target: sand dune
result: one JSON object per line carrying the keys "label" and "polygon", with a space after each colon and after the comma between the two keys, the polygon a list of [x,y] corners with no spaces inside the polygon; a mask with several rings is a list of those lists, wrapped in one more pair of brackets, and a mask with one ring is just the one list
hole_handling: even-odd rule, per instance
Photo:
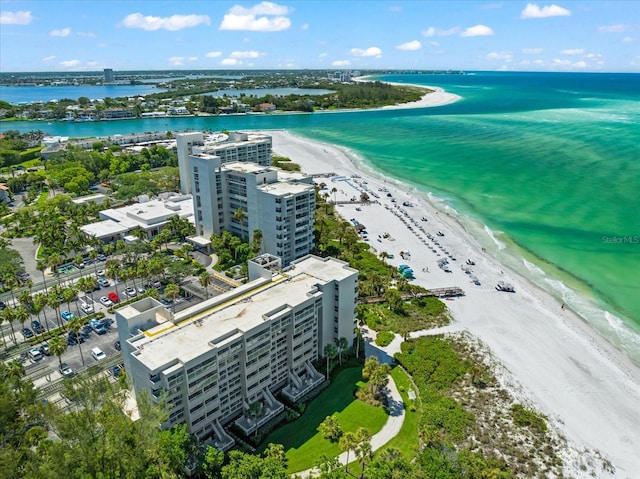
{"label": "sand dune", "polygon": [[[324,182],[338,190],[335,194],[338,202],[358,197],[364,189],[379,195],[378,205],[342,205],[336,209],[345,219],[354,218],[367,227],[369,244],[379,253],[383,251],[394,256],[387,261],[394,265],[409,264],[416,274],[415,283],[428,288],[460,286],[466,296],[447,302],[454,317],[454,329],[466,330],[485,344],[508,371],[503,379],[520,400],[549,416],[551,425],[571,443],[573,452],[568,457],[578,458],[580,450],[598,451],[616,467],[615,475],[602,473],[602,477],[640,477],[640,370],[594,332],[579,318],[552,297],[501,265],[490,251],[483,250],[452,216],[417,196],[410,189],[365,168],[352,153],[344,149],[303,139],[285,131],[268,131],[273,137],[273,151],[300,164],[305,172],[311,174],[335,173],[344,177],[336,182],[334,177],[316,178],[316,182]],[[495,287],[500,280],[515,286],[516,293],[498,292]],[[451,272],[445,272],[437,263],[445,257]],[[392,202],[379,188],[387,188],[396,201]],[[471,269],[471,275],[463,271],[463,264]],[[570,467],[573,473],[580,476],[580,469]],[[465,265],[467,260],[475,262],[474,266]],[[441,244],[436,245],[427,233]],[[478,280],[479,285],[472,282],[472,276]],[[405,201],[414,206],[402,206]]]}

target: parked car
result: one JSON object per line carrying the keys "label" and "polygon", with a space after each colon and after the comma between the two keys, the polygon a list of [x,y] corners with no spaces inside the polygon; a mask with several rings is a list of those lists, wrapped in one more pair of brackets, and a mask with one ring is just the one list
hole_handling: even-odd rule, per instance
{"label": "parked car", "polygon": [[38,348],[33,348],[29,350],[27,354],[30,359],[34,361],[38,361],[44,358],[42,354]]}
{"label": "parked car", "polygon": [[113,303],[108,297],[104,296],[99,299],[100,303],[107,307],[109,307],[113,306]]}
{"label": "parked car", "polygon": [[128,297],[133,297],[137,296],[137,293],[135,288],[131,287],[127,287],[125,291]]}
{"label": "parked car", "polygon": [[117,351],[121,351],[121,344],[119,340],[114,342],[114,347]]}
{"label": "parked car", "polygon": [[94,359],[98,361],[106,358],[106,354],[99,348],[96,347],[91,350],[91,355]]}
{"label": "parked car", "polygon": [[103,269],[96,271],[96,275],[99,277],[104,277],[106,273],[104,269]]}
{"label": "parked car", "polygon": [[109,292],[108,294],[108,298],[114,303],[116,303],[120,301],[119,296],[114,292]]}
{"label": "parked car", "polygon": [[48,343],[43,343],[40,347],[39,349],[41,353],[42,354],[46,356],[50,356],[50,351]]}
{"label": "parked car", "polygon": [[68,334],[68,342],[83,343],[85,342],[85,338],[81,334],[77,333],[74,331],[70,331]]}
{"label": "parked car", "polygon": [[120,374],[122,372],[122,368],[118,365],[117,365],[113,367],[112,367],[110,371],[113,376],[117,378]]}
{"label": "parked car", "polygon": [[101,253],[102,254],[98,254],[96,259],[99,261],[105,261],[106,259],[106,255],[105,255]]}
{"label": "parked car", "polygon": [[144,294],[146,291],[146,289],[142,286],[138,286],[136,289],[138,294]]}
{"label": "parked car", "polygon": [[93,305],[86,303],[82,303],[80,308],[84,313],[88,315],[93,313],[94,312],[94,308]]}
{"label": "parked car", "polygon": [[0,301],[0,310],[2,310],[6,309],[7,306],[6,305],[3,301]]}
{"label": "parked car", "polygon": [[61,315],[62,319],[66,321],[70,321],[71,319],[75,318],[75,315],[69,311],[67,310],[63,311],[62,310]]}
{"label": "parked car", "polygon": [[45,329],[39,321],[35,320],[31,322],[31,326],[35,334],[40,334],[45,332]]}
{"label": "parked car", "polygon": [[92,319],[90,322],[91,329],[96,333],[99,334],[103,334],[107,332],[107,330],[106,326],[104,322],[96,319]]}
{"label": "parked car", "polygon": [[74,372],[70,366],[65,362],[62,362],[58,369],[60,373],[65,377],[69,377],[73,376]]}
{"label": "parked car", "polygon": [[105,278],[101,277],[97,279],[97,281],[98,285],[102,287],[106,287],[110,286],[110,281]]}
{"label": "parked car", "polygon": [[23,328],[22,333],[25,339],[29,339],[35,336],[32,330],[28,328]]}

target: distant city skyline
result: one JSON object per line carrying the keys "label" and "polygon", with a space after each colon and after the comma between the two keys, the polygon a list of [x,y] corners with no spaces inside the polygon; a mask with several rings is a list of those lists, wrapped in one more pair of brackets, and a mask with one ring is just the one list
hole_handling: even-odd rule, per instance
{"label": "distant city skyline", "polygon": [[0,0],[0,72],[58,72],[150,70],[348,69],[353,70],[373,69],[640,72],[640,8],[635,1],[567,1],[550,2],[504,1],[281,1],[275,2],[217,1],[74,1]]}

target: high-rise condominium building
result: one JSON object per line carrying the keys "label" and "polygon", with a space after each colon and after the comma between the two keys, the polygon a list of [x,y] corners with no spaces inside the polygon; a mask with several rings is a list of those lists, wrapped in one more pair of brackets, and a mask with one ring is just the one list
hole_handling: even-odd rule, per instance
{"label": "high-rise condominium building", "polygon": [[191,194],[191,178],[190,155],[201,155],[216,156],[220,158],[221,163],[236,162],[250,162],[265,166],[271,165],[272,141],[271,136],[251,133],[232,132],[228,135],[222,134],[206,135],[202,131],[176,134],[177,150],[182,194]]}
{"label": "high-rise condominium building", "polygon": [[113,83],[114,81],[114,77],[113,70],[110,68],[105,68],[104,71],[104,79],[105,83]]}
{"label": "high-rise condominium building", "polygon": [[187,423],[189,431],[201,439],[211,439],[217,448],[226,449],[234,443],[222,427],[232,421],[248,435],[283,411],[283,405],[275,398],[280,392],[292,401],[297,401],[324,381],[324,377],[311,364],[322,357],[325,345],[338,342],[343,336],[351,344],[354,338],[355,309],[359,273],[340,260],[308,256],[295,262],[289,268],[279,272],[279,259],[270,255],[263,255],[249,262],[250,282],[173,315],[159,302],[148,297],[115,311],[126,371],[132,381],[137,395],[146,392],[155,400],[165,397],[171,408],[166,428],[179,423]]}
{"label": "high-rise condominium building", "polygon": [[278,256],[285,266],[294,260],[310,253],[313,248],[313,240],[315,204],[315,188],[311,177],[299,173],[283,171],[269,166],[270,154],[265,156],[265,152],[270,149],[271,141],[263,136],[255,139],[261,146],[249,154],[245,151],[241,154],[234,148],[218,148],[218,154],[211,154],[211,147],[204,152],[195,149],[194,142],[199,140],[201,134],[188,133],[177,135],[182,191],[190,191],[193,197],[196,234],[207,239],[213,233],[219,234],[223,231],[228,231],[249,241],[253,240],[254,232],[260,231],[262,251]]}

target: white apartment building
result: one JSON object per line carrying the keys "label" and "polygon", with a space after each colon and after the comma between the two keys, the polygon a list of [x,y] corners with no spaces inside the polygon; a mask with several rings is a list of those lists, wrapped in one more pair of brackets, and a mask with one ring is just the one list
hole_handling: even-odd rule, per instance
{"label": "white apartment building", "polygon": [[199,155],[218,156],[222,163],[235,162],[250,162],[265,166],[271,165],[272,141],[270,136],[260,134],[233,132],[228,135],[222,133],[205,135],[202,131],[176,134],[178,160],[182,194],[191,194],[191,176],[190,155]]}
{"label": "white apartment building", "polygon": [[[353,339],[358,280],[358,272],[340,260],[308,256],[295,262],[284,272],[277,273],[278,259],[268,254],[249,261],[250,282],[173,315],[157,301],[148,297],[115,311],[126,371],[133,384],[137,395],[146,392],[155,400],[165,396],[171,408],[166,428],[183,422],[201,440],[210,440],[217,448],[226,449],[234,444],[222,427],[232,421],[249,434],[283,411],[283,405],[273,396],[279,391],[295,402],[324,381],[324,376],[314,369],[312,362],[322,358],[325,345],[345,336],[351,345]],[[251,404],[262,404],[261,415],[250,414]]]}
{"label": "white apartment building", "polygon": [[[285,266],[294,260],[310,253],[313,247],[313,240],[315,205],[315,188],[311,177],[298,173],[282,171],[272,167],[240,162],[222,163],[219,157],[201,154],[190,156],[191,184],[193,194],[196,235],[208,239],[212,233],[219,234],[225,230],[251,242],[255,230],[262,231],[262,250],[280,257]],[[236,213],[240,209],[245,217],[239,218]]]}

